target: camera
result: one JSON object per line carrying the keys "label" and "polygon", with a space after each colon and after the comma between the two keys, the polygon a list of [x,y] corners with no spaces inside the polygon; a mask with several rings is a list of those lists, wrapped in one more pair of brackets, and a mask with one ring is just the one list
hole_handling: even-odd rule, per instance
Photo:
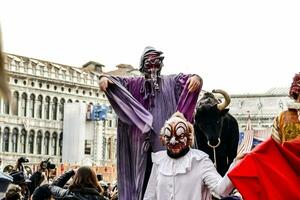
{"label": "camera", "polygon": [[21,163],[19,164],[29,162],[29,160],[25,157],[21,157],[18,159],[18,163]]}
{"label": "camera", "polygon": [[46,160],[41,162],[41,165],[40,165],[42,169],[55,169],[56,167],[56,165],[50,162],[50,158],[46,159]]}

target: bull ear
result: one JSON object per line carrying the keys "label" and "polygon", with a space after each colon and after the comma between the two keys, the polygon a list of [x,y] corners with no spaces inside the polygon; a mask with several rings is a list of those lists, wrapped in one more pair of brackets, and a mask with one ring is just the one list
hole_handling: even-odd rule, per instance
{"label": "bull ear", "polygon": [[221,111],[220,110],[220,115],[223,116],[228,113],[229,109],[225,109]]}

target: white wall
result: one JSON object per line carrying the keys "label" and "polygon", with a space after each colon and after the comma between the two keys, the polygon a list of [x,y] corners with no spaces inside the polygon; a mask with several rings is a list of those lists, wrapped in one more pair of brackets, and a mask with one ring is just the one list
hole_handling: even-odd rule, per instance
{"label": "white wall", "polygon": [[62,160],[63,163],[76,164],[80,164],[84,157],[84,149],[86,130],[86,114],[87,108],[86,104],[82,103],[66,103],[65,106],[63,126],[63,137]]}

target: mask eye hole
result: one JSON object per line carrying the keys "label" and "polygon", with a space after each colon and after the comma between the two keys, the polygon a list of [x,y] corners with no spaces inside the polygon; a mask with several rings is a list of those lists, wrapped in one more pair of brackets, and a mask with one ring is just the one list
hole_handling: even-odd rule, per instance
{"label": "mask eye hole", "polygon": [[184,135],[185,131],[185,129],[184,128],[180,126],[180,128],[179,126],[176,130],[176,134],[177,136],[181,136]]}
{"label": "mask eye hole", "polygon": [[171,137],[171,130],[169,128],[165,128],[164,131],[164,136],[167,137]]}

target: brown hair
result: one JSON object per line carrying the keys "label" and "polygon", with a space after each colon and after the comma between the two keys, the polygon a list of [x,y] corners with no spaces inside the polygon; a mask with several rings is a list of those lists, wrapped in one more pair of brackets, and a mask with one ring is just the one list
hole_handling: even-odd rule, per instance
{"label": "brown hair", "polygon": [[79,168],[74,177],[72,182],[69,187],[70,191],[74,190],[75,189],[80,189],[85,187],[94,188],[101,194],[103,193],[103,191],[102,187],[98,184],[96,173],[90,167],[86,166],[83,166]]}
{"label": "brown hair", "polygon": [[1,29],[0,32],[0,96],[1,96],[7,101],[9,101],[11,97],[11,93],[8,86],[6,72],[5,73],[4,62],[4,57],[2,51],[2,44]]}
{"label": "brown hair", "polygon": [[22,198],[21,190],[22,192],[22,190],[20,186],[13,184],[11,184],[8,189],[6,193],[5,200],[21,200]]}

